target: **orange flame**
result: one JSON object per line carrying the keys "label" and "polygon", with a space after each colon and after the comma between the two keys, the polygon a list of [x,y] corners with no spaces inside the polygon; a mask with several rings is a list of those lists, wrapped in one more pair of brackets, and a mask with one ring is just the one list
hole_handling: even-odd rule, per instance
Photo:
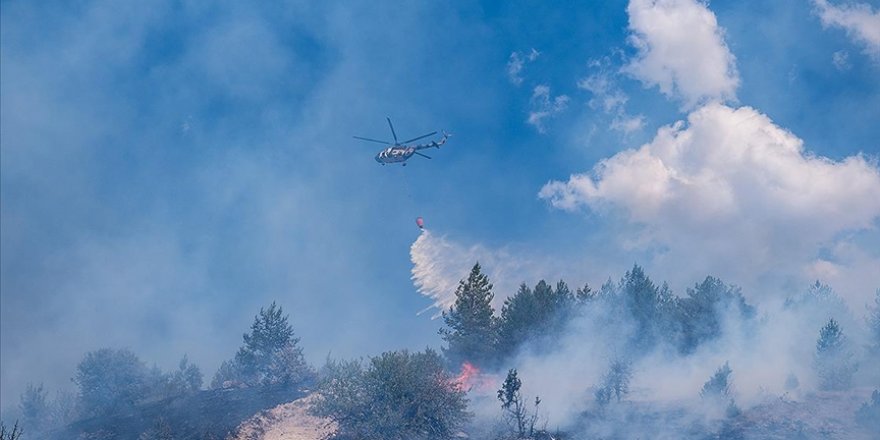
{"label": "orange flame", "polygon": [[494,376],[481,372],[479,368],[469,362],[466,361],[462,364],[460,373],[453,381],[456,387],[467,392],[475,392],[481,394],[494,393],[496,385],[496,379]]}

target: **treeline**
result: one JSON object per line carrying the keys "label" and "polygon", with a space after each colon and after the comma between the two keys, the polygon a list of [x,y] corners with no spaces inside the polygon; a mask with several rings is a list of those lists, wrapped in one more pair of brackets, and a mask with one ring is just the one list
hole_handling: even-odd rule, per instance
{"label": "treeline", "polygon": [[41,385],[28,384],[20,399],[19,407],[22,418],[22,428],[32,433],[39,433],[58,428],[76,420],[127,411],[138,404],[196,392],[202,388],[202,373],[197,366],[189,362],[186,356],[182,358],[176,370],[164,372],[156,366],[149,367],[130,350],[104,348],[86,354],[77,366],[75,375],[72,379],[78,392],[59,391],[50,399],[48,391]]}
{"label": "treeline", "polygon": [[[137,406],[170,398],[191,395],[203,389],[203,376],[199,368],[184,356],[174,371],[165,372],[156,366],[150,367],[130,350],[104,348],[86,353],[77,366],[72,382],[76,385],[76,392],[58,391],[53,399],[42,385],[28,384],[20,399],[18,407],[21,417],[21,429],[31,437],[54,430],[75,421],[95,417],[111,416],[129,412]],[[288,386],[293,389],[315,381],[317,373],[305,360],[293,329],[282,309],[273,302],[268,308],[261,309],[254,319],[250,332],[243,334],[243,344],[230,360],[223,362],[210,384],[211,389],[274,386]]]}
{"label": "treeline", "polygon": [[[464,362],[507,375],[497,391],[497,415],[507,422],[505,430],[479,433],[485,438],[547,438],[548,434],[540,422],[541,397],[522,395],[523,380],[514,364],[519,353],[542,356],[562,349],[573,324],[589,320],[591,328],[606,329],[594,337],[614,340],[617,356],[601,368],[606,371],[591,388],[585,407],[596,408],[590,417],[605,417],[605,409],[626,402],[634,372],[633,364],[648,353],[660,351],[677,356],[689,356],[725,335],[728,323],[735,321],[746,334],[761,323],[755,308],[746,301],[740,289],[711,276],[676,297],[666,284],[655,284],[637,264],[616,282],[609,280],[596,291],[587,285],[572,290],[563,280],[553,284],[540,280],[533,288],[524,284],[495,311],[493,285],[477,263],[456,289],[454,305],[443,312],[442,350],[393,351],[365,359],[328,361],[318,370],[306,363],[288,316],[275,303],[260,310],[236,353],[221,365],[209,384],[212,389],[271,387],[310,388],[318,391],[313,413],[336,422],[335,439],[450,439],[475,430],[467,396],[469,386],[458,373]],[[29,385],[20,401],[23,427],[35,434],[77,419],[120,413],[143,403],[199,392],[203,385],[202,372],[184,356],[176,370],[165,372],[147,365],[127,349],[103,349],[87,353],[75,370],[76,393],[60,393],[52,400],[42,386]],[[821,389],[836,390],[849,388],[860,364],[839,320],[810,317],[816,341],[812,366]],[[706,381],[698,397],[733,418],[739,411],[733,397],[732,368],[725,362]],[[823,311],[844,307],[828,286],[817,283],[801,295],[789,299],[784,306],[794,311],[812,304]],[[871,344],[864,351],[880,361],[880,289],[868,318]],[[859,419],[871,423],[880,407],[879,393],[859,410]],[[790,376],[786,388],[797,388],[798,379]],[[144,432],[142,440],[154,439],[156,433]]]}
{"label": "treeline", "polygon": [[[429,349],[422,353],[392,352],[365,360],[330,361],[320,373],[320,399],[314,413],[337,422],[337,439],[451,439],[461,430],[479,438],[510,439],[565,438],[565,432],[554,432],[552,436],[541,422],[541,396],[523,394],[523,378],[513,364],[523,350],[530,356],[550,355],[553,351],[571,349],[563,346],[574,322],[589,320],[591,329],[602,329],[593,338],[611,340],[620,349],[591,389],[592,399],[583,401],[584,420],[597,420],[607,426],[611,417],[631,417],[618,409],[626,402],[635,373],[633,366],[642,356],[659,351],[685,358],[723,337],[734,322],[745,338],[754,337],[762,323],[754,306],[747,302],[740,289],[711,276],[687,290],[683,296],[675,296],[666,284],[655,284],[637,264],[616,282],[609,281],[595,291],[588,285],[572,290],[563,280],[552,285],[540,280],[533,288],[522,284],[515,294],[505,299],[499,313],[493,307],[493,285],[477,263],[455,291],[455,303],[442,314],[444,325],[439,332],[445,343],[439,354]],[[839,322],[825,317],[807,326],[816,329],[813,368],[822,390],[848,389],[858,366]],[[468,384],[453,376],[467,362],[487,371],[500,371],[504,380],[497,385],[497,416],[506,422],[503,428],[468,424],[474,415],[468,413],[465,398]],[[734,418],[741,412],[734,399],[733,368],[725,362],[709,377],[694,398],[702,399],[702,407],[722,418]],[[802,294],[790,298],[784,306],[794,314],[812,320],[805,308],[821,309],[823,317],[846,308],[828,286],[817,283]],[[869,321],[874,356],[880,356],[880,290]],[[868,420],[878,407],[869,401],[860,410],[859,420]],[[792,377],[786,387],[797,387],[797,378]]]}
{"label": "treeline", "polygon": [[572,291],[563,280],[553,285],[541,280],[532,289],[523,283],[514,295],[506,298],[498,315],[492,307],[492,285],[477,263],[466,279],[462,280],[456,292],[456,302],[442,315],[447,328],[439,330],[447,346],[444,353],[455,368],[467,361],[488,368],[496,368],[506,363],[525,345],[538,352],[554,350],[572,319],[581,315],[589,307],[601,308],[605,314],[593,318],[606,321],[608,325],[631,324],[622,336],[627,353],[645,353],[659,346],[683,354],[690,354],[701,345],[720,337],[722,330],[722,320],[731,317],[746,323],[756,317],[755,307],[747,303],[740,289],[711,276],[687,291],[684,297],[674,296],[666,284],[656,285],[637,264],[616,283],[609,280],[596,292],[588,284]]}

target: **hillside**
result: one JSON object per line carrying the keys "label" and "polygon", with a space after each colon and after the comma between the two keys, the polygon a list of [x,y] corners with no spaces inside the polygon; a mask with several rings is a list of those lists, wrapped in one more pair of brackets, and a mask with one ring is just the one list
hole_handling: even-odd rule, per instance
{"label": "hillside", "polygon": [[652,433],[646,438],[675,440],[690,439],[713,439],[762,440],[779,439],[820,440],[872,440],[878,437],[857,424],[855,414],[859,407],[870,398],[871,389],[861,388],[843,392],[813,392],[796,401],[787,397],[768,397],[762,402],[753,406],[743,408],[738,415],[726,419],[723,410],[717,411],[706,406],[701,402],[653,402],[649,401],[623,402],[599,412],[584,413],[570,432],[585,435],[589,438],[614,439],[629,439],[644,438],[645,433]]}
{"label": "hillside", "polygon": [[90,418],[73,423],[62,429],[47,434],[47,438],[55,440],[69,440],[136,439],[142,434],[149,431],[155,433],[157,438],[166,433],[177,440],[223,439],[235,431],[239,424],[255,414],[284,402],[289,402],[306,395],[305,391],[288,387],[264,387],[205,390],[192,395],[175,397],[139,405],[132,409],[115,415]]}
{"label": "hillside", "polygon": [[879,433],[870,433],[858,426],[855,419],[855,414],[859,407],[870,399],[871,389],[862,388],[844,392],[817,392],[808,394],[804,399],[797,401],[780,398],[768,401],[748,409],[725,428],[725,432],[737,435],[733,437],[748,439],[828,439],[869,440],[878,438]]}

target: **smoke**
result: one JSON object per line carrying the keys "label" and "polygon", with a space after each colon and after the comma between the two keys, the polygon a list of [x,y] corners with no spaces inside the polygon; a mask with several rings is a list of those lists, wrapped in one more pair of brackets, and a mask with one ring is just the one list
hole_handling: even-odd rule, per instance
{"label": "smoke", "polygon": [[[570,432],[584,430],[593,435],[597,431],[643,433],[661,429],[656,438],[688,438],[694,425],[708,431],[715,430],[725,417],[725,408],[710,405],[700,397],[701,388],[719,367],[728,362],[732,370],[732,398],[741,410],[781,402],[805,402],[818,388],[818,380],[812,364],[819,330],[831,317],[841,323],[849,341],[848,349],[863,361],[862,369],[869,369],[863,348],[867,340],[862,321],[853,315],[838,296],[825,286],[813,286],[786,301],[769,300],[757,305],[756,316],[745,316],[731,308],[719,307],[721,335],[700,345],[693,353],[682,354],[663,341],[643,349],[634,348],[630,342],[637,324],[632,316],[615,307],[614,302],[600,299],[585,303],[558,340],[557,349],[547,354],[546,341],[530,341],[509,363],[501,367],[500,375],[508,368],[516,368],[523,383],[523,396],[540,396],[542,417],[548,426]],[[615,359],[631,362],[633,376],[624,403],[599,410],[594,394],[609,366]],[[485,399],[475,399],[476,414],[498,414],[498,403]],[[857,387],[875,385],[877,376],[857,379],[855,396],[865,391]]]}

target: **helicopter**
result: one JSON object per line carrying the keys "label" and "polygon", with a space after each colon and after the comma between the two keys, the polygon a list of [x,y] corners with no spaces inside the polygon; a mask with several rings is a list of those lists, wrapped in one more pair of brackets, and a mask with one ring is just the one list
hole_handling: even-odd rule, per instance
{"label": "helicopter", "polygon": [[402,166],[406,166],[406,161],[415,154],[428,159],[432,158],[418,151],[429,148],[440,148],[451,135],[443,131],[441,139],[424,144],[409,145],[409,143],[437,134],[436,131],[414,138],[399,143],[397,136],[390,118],[386,117],[388,123],[394,139],[394,142],[383,141],[364,137],[353,136],[355,139],[383,144],[388,146],[375,155],[375,160],[383,166],[390,163],[401,163]]}

